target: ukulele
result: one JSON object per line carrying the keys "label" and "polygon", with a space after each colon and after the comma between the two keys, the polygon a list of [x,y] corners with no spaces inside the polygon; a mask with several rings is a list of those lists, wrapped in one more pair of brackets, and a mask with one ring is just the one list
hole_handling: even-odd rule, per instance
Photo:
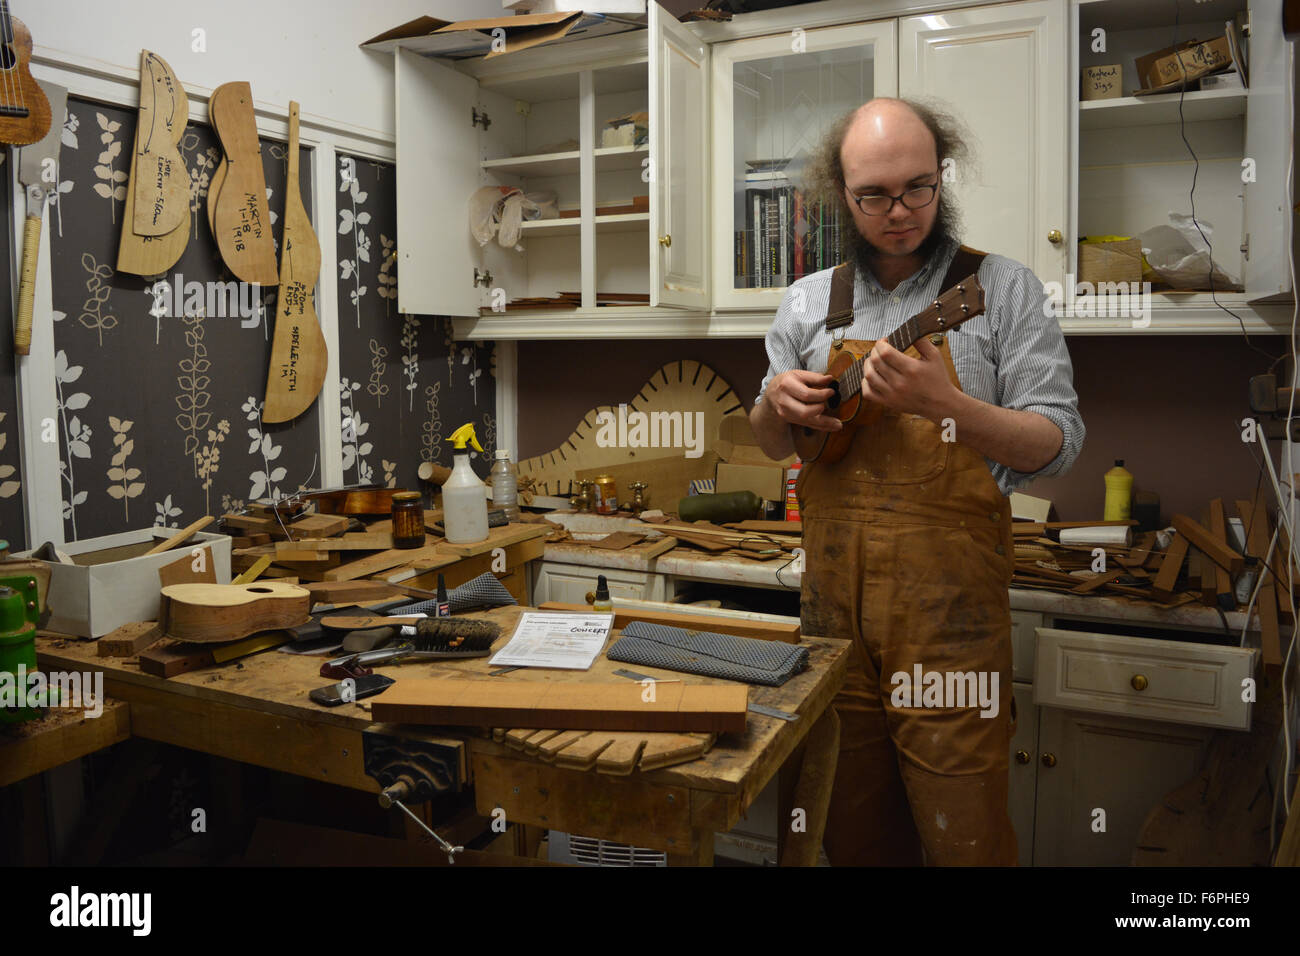
{"label": "ukulele", "polygon": [[232,641],[265,630],[293,628],[309,620],[311,603],[311,593],[300,586],[271,581],[256,581],[245,585],[202,583],[184,583],[161,588],[160,623],[168,636],[180,640],[199,643]]}
{"label": "ukulele", "polygon": [[32,75],[29,68],[33,48],[31,35],[25,24],[10,15],[7,0],[0,0],[0,142],[15,145],[27,145],[37,142],[48,132],[52,121],[51,106],[45,94]]}
{"label": "ukulele", "polygon": [[[832,352],[826,374],[836,379],[830,386],[835,392],[826,403],[826,413],[843,422],[843,428],[837,432],[819,430],[806,425],[792,424],[790,429],[797,456],[805,463],[820,461],[830,464],[843,459],[860,428],[870,426],[879,420],[885,407],[862,397],[863,361],[870,352],[858,354],[846,346]],[[903,352],[924,336],[954,328],[985,312],[984,290],[973,273],[939,296],[931,306],[907,320],[887,337],[888,344]]]}

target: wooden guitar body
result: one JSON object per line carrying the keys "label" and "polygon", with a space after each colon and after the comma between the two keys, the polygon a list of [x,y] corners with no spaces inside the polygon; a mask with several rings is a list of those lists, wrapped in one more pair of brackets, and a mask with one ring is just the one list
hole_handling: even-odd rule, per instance
{"label": "wooden guitar body", "polygon": [[[8,3],[0,4],[0,143],[15,145],[30,145],[42,139],[48,131],[53,120],[49,100],[29,70],[33,46],[31,33],[23,23],[9,14]],[[57,119],[61,125],[64,118],[61,114]]]}
{"label": "wooden guitar body", "polygon": [[303,587],[270,581],[242,585],[197,583],[187,583],[168,586],[161,589],[160,623],[168,636],[185,641],[201,643],[214,643],[236,640],[261,631],[297,627],[310,618],[311,594]]}

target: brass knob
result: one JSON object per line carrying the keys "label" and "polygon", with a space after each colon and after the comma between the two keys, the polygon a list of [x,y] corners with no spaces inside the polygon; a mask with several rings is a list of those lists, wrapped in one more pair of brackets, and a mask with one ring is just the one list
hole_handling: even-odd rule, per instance
{"label": "brass knob", "polygon": [[1147,677],[1141,674],[1136,674],[1131,678],[1130,683],[1134,690],[1139,691],[1143,691],[1149,684]]}
{"label": "brass knob", "polygon": [[1054,244],[1058,244],[1062,242],[1063,236],[1059,229],[1053,229],[1047,234],[1048,241]]}
{"label": "brass knob", "polygon": [[664,235],[659,238],[659,242],[662,246],[667,247],[671,247],[671,235]]}
{"label": "brass knob", "polygon": [[1022,749],[1017,751],[1015,755],[1017,763],[1022,764],[1028,764],[1030,760],[1030,755],[1028,751]]}
{"label": "brass knob", "polygon": [[1050,768],[1055,766],[1057,762],[1057,759],[1055,755],[1051,753],[1044,753],[1041,758],[1043,765]]}
{"label": "brass knob", "polygon": [[589,605],[594,605],[595,597],[594,591],[588,591],[585,596],[585,602]]}

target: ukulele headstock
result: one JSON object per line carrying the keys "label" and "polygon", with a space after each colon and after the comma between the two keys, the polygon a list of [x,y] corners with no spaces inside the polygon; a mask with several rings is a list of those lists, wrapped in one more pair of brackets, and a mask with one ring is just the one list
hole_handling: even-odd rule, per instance
{"label": "ukulele headstock", "polygon": [[921,315],[925,326],[933,325],[933,329],[926,328],[925,331],[947,331],[985,312],[984,291],[976,275],[972,274],[945,291]]}

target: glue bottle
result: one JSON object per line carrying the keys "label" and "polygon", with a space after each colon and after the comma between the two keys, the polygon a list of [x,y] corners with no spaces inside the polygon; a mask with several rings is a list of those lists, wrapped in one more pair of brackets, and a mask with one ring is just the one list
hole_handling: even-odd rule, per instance
{"label": "glue bottle", "polygon": [[1133,490],[1133,475],[1123,467],[1123,460],[1115,460],[1115,466],[1104,474],[1105,492],[1103,521],[1129,520],[1131,513],[1131,502]]}
{"label": "glue bottle", "polygon": [[454,431],[447,440],[454,443],[454,464],[451,474],[443,486],[443,520],[446,540],[451,543],[478,543],[488,538],[488,513],[485,484],[477,477],[469,463],[468,443],[479,452],[484,451],[476,437],[472,423],[467,423]]}

